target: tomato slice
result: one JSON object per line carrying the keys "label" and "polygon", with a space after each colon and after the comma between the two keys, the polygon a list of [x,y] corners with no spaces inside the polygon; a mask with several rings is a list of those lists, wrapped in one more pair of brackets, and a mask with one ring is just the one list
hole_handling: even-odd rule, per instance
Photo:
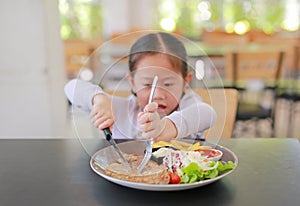
{"label": "tomato slice", "polygon": [[179,184],[181,180],[180,176],[178,174],[174,173],[169,173],[170,179],[170,184]]}

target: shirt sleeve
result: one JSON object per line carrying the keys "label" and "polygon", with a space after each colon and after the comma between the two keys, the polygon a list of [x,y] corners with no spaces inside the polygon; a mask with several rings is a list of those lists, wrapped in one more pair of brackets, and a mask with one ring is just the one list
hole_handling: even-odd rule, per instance
{"label": "shirt sleeve", "polygon": [[185,94],[180,102],[178,110],[165,117],[170,119],[175,125],[178,133],[176,138],[180,138],[189,136],[189,135],[204,131],[209,128],[215,123],[217,116],[215,110],[208,104],[203,102],[201,98],[198,94],[193,93]]}
{"label": "shirt sleeve", "polygon": [[90,112],[92,109],[92,103],[93,97],[97,94],[104,93],[102,89],[97,85],[93,84],[89,82],[77,79],[72,79],[74,80],[71,80],[65,85],[64,90],[67,97],[72,104],[73,105],[85,111]]}

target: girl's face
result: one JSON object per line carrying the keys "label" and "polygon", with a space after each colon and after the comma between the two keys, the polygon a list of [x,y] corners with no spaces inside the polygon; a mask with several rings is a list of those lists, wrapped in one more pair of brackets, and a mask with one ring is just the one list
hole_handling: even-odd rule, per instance
{"label": "girl's face", "polygon": [[133,75],[127,75],[128,79],[131,84],[133,92],[137,93],[136,94],[138,103],[143,109],[147,105],[153,80],[155,75],[159,76],[158,77],[158,81],[156,89],[152,101],[158,103],[158,112],[160,115],[162,117],[171,113],[178,107],[178,103],[183,95],[185,84],[191,80],[192,75],[193,74],[189,73],[184,80],[180,68],[174,68],[167,56],[163,54],[155,54],[153,55],[145,56],[137,62],[136,69]]}

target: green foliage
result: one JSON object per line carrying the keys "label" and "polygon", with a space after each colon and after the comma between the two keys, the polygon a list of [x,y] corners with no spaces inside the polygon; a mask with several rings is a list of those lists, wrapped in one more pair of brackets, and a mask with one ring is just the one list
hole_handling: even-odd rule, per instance
{"label": "green foliage", "polygon": [[[176,31],[180,32],[185,36],[191,38],[199,38],[199,34],[204,30],[225,29],[226,24],[234,24],[239,21],[243,20],[248,22],[251,29],[261,30],[267,33],[271,33],[280,29],[283,22],[286,6],[285,1],[281,0],[250,0],[246,1],[242,0],[157,0],[157,5],[155,10],[158,14],[158,18],[152,29],[158,28],[160,20],[164,18],[172,18],[176,23]],[[101,16],[103,15],[101,0],[59,0],[59,9],[61,17],[61,35],[63,39],[78,38],[88,39],[100,37],[102,36],[102,18],[109,18]],[[208,6],[207,10],[210,15],[209,19],[201,19],[201,12],[198,7],[200,3],[206,3]]]}
{"label": "green foliage", "polygon": [[84,39],[90,39],[98,37],[101,37],[102,33],[102,9],[100,4],[95,4],[95,0],[90,2],[82,0],[59,0],[59,8],[61,19],[61,35],[63,39],[79,38]]}
{"label": "green foliage", "polygon": [[[203,29],[209,30],[218,29],[225,29],[226,24],[234,24],[239,21],[246,21],[250,24],[250,29],[262,30],[267,33],[271,33],[281,29],[282,22],[284,21],[286,2],[281,0],[265,0],[257,1],[251,0],[247,1],[241,0],[191,0],[187,1],[171,0],[158,0],[159,4],[162,4],[166,2],[171,2],[175,3],[180,12],[180,18],[175,19],[177,27],[176,30],[181,31],[184,36],[197,38]],[[209,5],[208,11],[212,14],[208,20],[199,19],[201,11],[199,11],[198,6],[202,1]],[[166,17],[166,14],[159,10],[160,17]]]}

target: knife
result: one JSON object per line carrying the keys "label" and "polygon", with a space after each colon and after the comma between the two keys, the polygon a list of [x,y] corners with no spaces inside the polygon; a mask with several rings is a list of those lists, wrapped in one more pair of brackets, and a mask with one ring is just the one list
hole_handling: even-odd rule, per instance
{"label": "knife", "polygon": [[122,163],[123,163],[129,172],[131,170],[131,168],[128,162],[124,156],[122,152],[112,137],[112,134],[109,128],[105,128],[104,130],[103,128],[103,131],[105,135],[107,141],[112,145],[114,149],[117,153],[121,159]]}

